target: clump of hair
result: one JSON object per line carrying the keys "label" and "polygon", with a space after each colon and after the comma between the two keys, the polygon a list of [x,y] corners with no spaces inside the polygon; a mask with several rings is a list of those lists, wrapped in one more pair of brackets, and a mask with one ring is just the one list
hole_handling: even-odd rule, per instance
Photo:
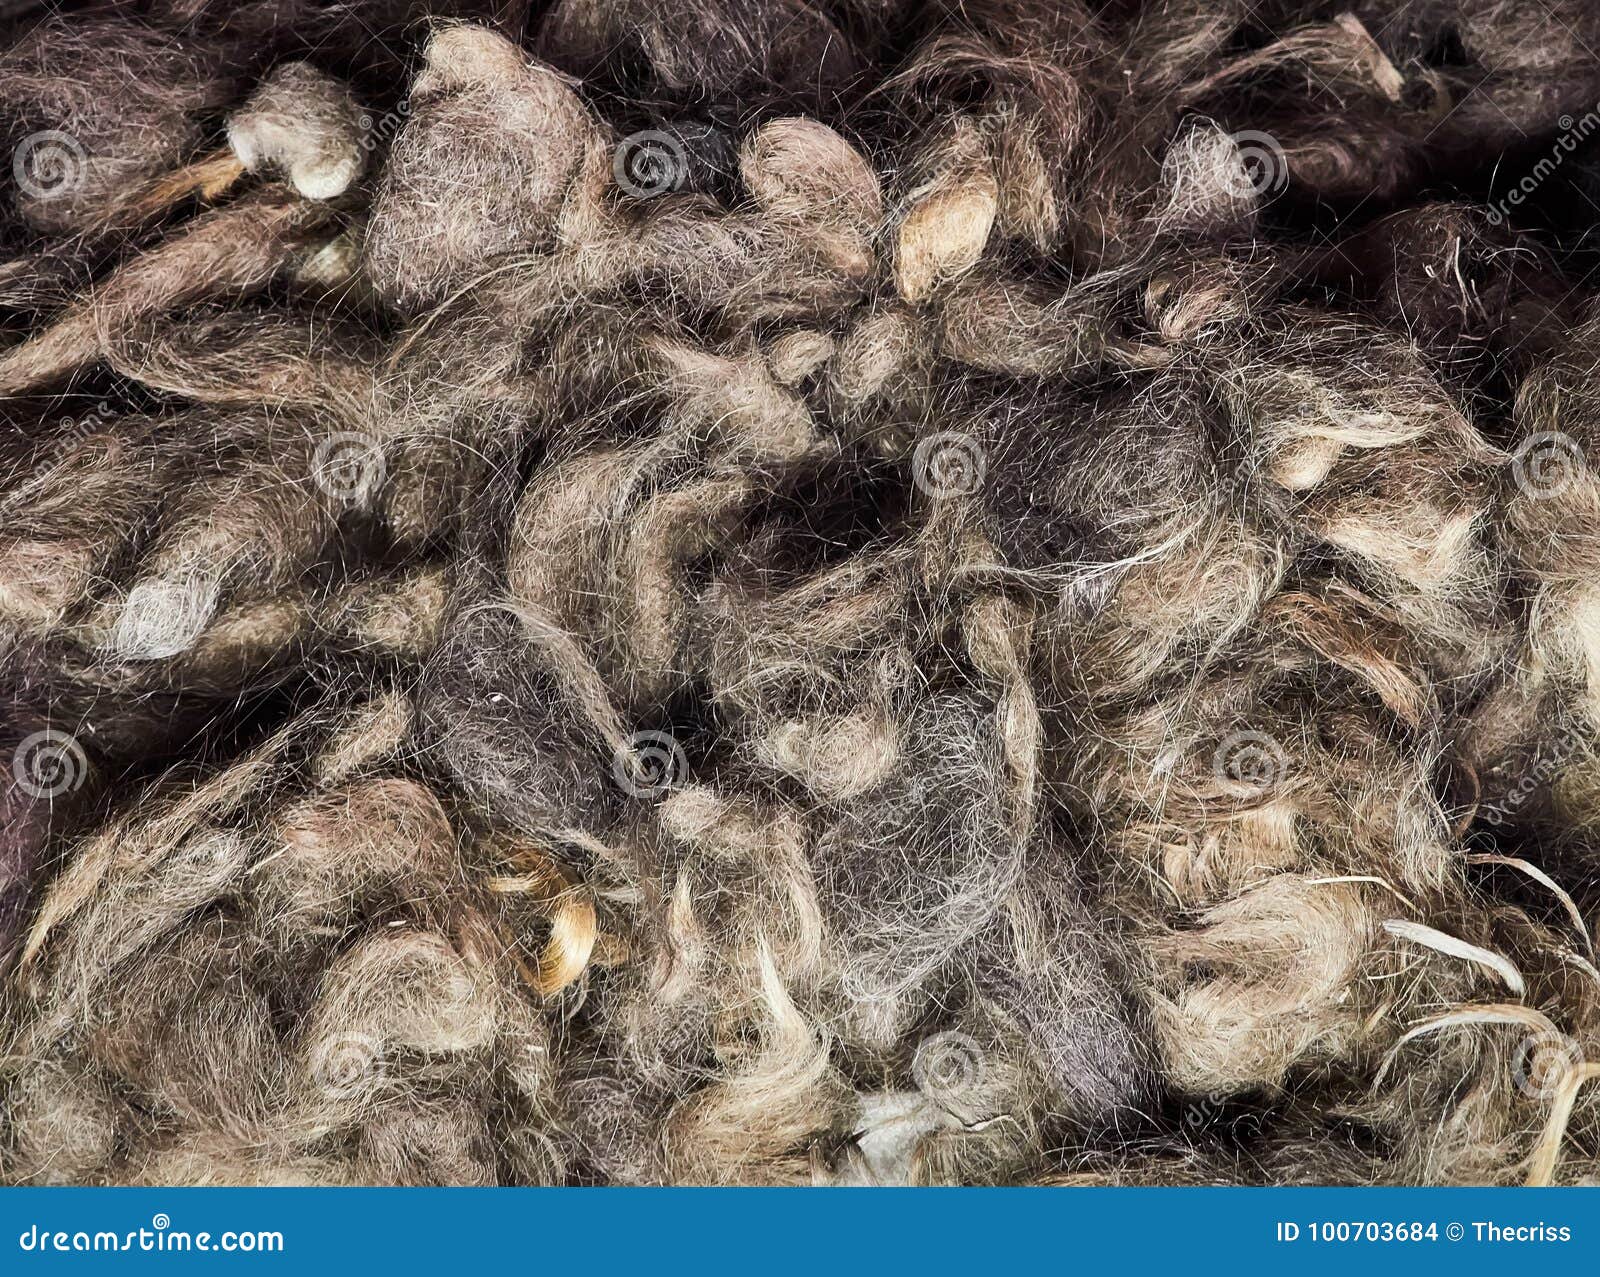
{"label": "clump of hair", "polygon": [[0,123],[18,181],[0,213],[0,1181],[17,1184],[1572,1184],[1600,1175],[1600,986],[1593,947],[1600,806],[1600,475],[1585,132],[1600,94],[1599,29],[1585,6],[1240,4],[559,2],[551,5],[150,6],[9,19],[0,50]]}

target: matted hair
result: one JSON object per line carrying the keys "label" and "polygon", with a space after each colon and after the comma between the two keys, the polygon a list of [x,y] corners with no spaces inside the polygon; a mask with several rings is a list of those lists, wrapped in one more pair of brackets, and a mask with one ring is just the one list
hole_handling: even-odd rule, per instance
{"label": "matted hair", "polygon": [[1578,1183],[1600,1175],[1600,987],[1590,928],[1600,902],[1600,318],[1591,281],[1600,14],[1585,0],[1245,4],[1244,0],[439,0],[153,0],[9,8],[0,28],[0,116],[9,173],[0,240],[0,1181],[145,1184]]}

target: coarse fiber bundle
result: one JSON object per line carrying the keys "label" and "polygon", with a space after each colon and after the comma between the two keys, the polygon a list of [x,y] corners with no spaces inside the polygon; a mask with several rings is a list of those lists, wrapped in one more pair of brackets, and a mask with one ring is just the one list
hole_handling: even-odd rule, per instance
{"label": "coarse fiber bundle", "polygon": [[1600,1179],[1600,483],[1600,8],[1581,0],[9,0],[0,25],[0,1182],[164,1185],[1567,1184]]}

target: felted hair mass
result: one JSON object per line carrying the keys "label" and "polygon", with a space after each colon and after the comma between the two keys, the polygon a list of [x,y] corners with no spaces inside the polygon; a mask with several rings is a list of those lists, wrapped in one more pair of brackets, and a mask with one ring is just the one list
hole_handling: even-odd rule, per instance
{"label": "felted hair mass", "polygon": [[14,1184],[1574,1184],[1600,1173],[1600,381],[1594,209],[1600,197],[1600,14],[1588,0],[454,0],[159,0],[51,5],[21,0],[0,29],[0,1180]]}

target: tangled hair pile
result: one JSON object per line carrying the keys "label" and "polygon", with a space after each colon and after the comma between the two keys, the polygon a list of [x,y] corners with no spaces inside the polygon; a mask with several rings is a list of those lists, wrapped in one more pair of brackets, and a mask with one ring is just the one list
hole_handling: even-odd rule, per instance
{"label": "tangled hair pile", "polygon": [[1583,0],[310,0],[20,0],[0,15],[0,916],[0,1180],[15,1184],[1551,1184],[1600,1180],[1600,608],[1600,312],[1593,211],[1600,200],[1600,10]]}

